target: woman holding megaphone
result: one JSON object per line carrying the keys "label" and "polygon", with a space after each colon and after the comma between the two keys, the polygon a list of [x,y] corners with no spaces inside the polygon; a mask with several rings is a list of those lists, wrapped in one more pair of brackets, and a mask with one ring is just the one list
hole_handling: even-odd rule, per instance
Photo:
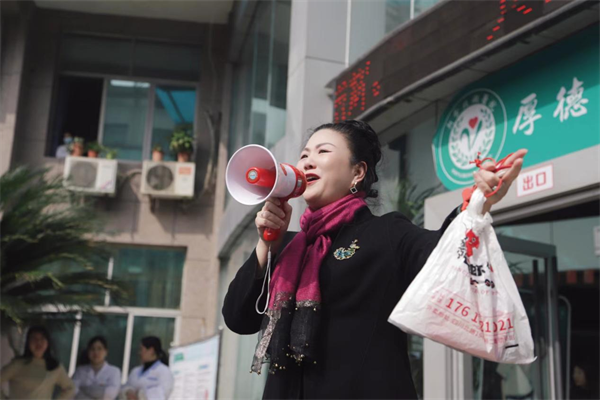
{"label": "woman holding megaphone", "polygon": [[[431,231],[415,226],[404,216],[397,212],[378,217],[371,213],[364,199],[378,196],[372,185],[378,180],[376,167],[381,158],[381,146],[377,135],[367,123],[355,121],[321,125],[314,131],[300,155],[296,167],[306,175],[307,186],[303,196],[308,206],[300,220],[301,232],[287,232],[292,210],[288,203],[270,197],[255,218],[259,238],[255,251],[243,265],[230,285],[223,307],[224,321],[232,331],[241,334],[261,333],[250,371],[260,373],[263,363],[269,362],[269,374],[263,397],[269,399],[382,398],[417,398],[411,376],[406,334],[386,321],[412,279],[417,275],[447,227],[460,210],[455,204],[439,231]],[[477,186],[486,194],[496,192],[487,199],[484,212],[503,197],[520,170],[526,150],[520,150],[504,161],[510,167],[501,178],[499,173],[492,172],[493,164],[486,165],[474,175]],[[278,240],[267,242],[263,234],[266,228],[281,230]]]}

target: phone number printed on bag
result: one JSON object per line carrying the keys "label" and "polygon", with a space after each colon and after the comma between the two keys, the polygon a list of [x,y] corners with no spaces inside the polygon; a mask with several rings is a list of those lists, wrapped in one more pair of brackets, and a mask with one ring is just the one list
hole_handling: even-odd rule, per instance
{"label": "phone number printed on bag", "polygon": [[514,340],[514,322],[510,314],[492,317],[487,317],[480,315],[468,301],[455,294],[447,293],[442,289],[431,296],[430,301],[426,309],[447,322],[457,326],[474,336],[482,338],[487,343],[503,344],[505,342]]}

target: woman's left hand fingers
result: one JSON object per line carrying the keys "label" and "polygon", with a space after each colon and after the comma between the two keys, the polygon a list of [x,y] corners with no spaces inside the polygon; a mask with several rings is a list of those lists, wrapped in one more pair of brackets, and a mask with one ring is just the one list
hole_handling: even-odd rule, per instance
{"label": "woman's left hand fingers", "polygon": [[510,185],[518,176],[522,168],[524,156],[529,152],[525,149],[520,149],[512,155],[507,160],[505,164],[508,165],[512,165],[502,177],[504,182]]}
{"label": "woman's left hand fingers", "polygon": [[499,179],[495,173],[482,169],[474,173],[474,179],[476,184],[478,188],[483,194],[487,195],[493,192],[493,188],[498,185]]}
{"label": "woman's left hand fingers", "polygon": [[524,156],[529,152],[525,149],[520,149],[511,155],[503,164],[506,165],[511,165],[511,167],[494,173],[492,171],[496,166],[492,163],[485,163],[480,171],[477,171],[474,176],[478,188],[486,195],[490,193],[499,185],[500,177],[502,178],[502,185],[498,191],[487,199],[487,203],[494,204],[500,201],[506,194],[511,184],[518,176],[522,168]]}

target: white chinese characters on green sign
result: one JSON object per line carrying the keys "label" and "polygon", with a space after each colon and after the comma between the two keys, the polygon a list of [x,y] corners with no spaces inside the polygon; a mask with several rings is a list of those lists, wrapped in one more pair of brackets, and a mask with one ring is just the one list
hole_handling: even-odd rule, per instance
{"label": "white chinese characters on green sign", "polygon": [[526,167],[593,146],[600,144],[600,115],[597,111],[600,104],[600,64],[599,39],[595,29],[588,29],[516,64],[466,87],[449,105],[443,116],[434,140],[433,149],[438,177],[447,188],[452,190],[473,184],[473,173],[477,167],[472,162],[480,153],[480,158],[490,157],[498,160],[520,148],[526,148],[530,150],[525,162]]}
{"label": "white chinese characters on green sign", "polygon": [[522,131],[526,135],[531,135],[534,131],[535,127],[534,126],[535,121],[543,117],[539,114],[537,114],[536,107],[538,102],[536,93],[533,93],[521,100],[521,105],[513,128],[513,132],[515,135],[518,131]]}
{"label": "white chinese characters on green sign", "polygon": [[563,122],[568,119],[570,115],[574,117],[578,117],[587,114],[587,109],[584,105],[588,103],[588,99],[583,98],[584,89],[583,86],[583,82],[574,77],[572,88],[567,92],[568,96],[565,97],[566,88],[562,86],[557,96],[557,99],[559,103],[553,115],[554,117],[558,117],[562,123]]}

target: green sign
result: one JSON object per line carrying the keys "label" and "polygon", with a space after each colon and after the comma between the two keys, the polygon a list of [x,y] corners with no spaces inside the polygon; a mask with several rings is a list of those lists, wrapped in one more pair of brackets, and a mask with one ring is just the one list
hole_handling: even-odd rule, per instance
{"label": "green sign", "polygon": [[527,148],[529,152],[524,163],[525,167],[537,164],[577,151],[600,144],[600,86],[599,82],[600,68],[599,38],[596,26],[577,34],[516,64],[466,87],[451,101],[442,118],[433,142],[433,148],[438,176],[446,188],[453,190],[473,184],[473,174],[477,166],[470,163],[481,152],[481,158],[490,157],[498,160],[521,148]]}

